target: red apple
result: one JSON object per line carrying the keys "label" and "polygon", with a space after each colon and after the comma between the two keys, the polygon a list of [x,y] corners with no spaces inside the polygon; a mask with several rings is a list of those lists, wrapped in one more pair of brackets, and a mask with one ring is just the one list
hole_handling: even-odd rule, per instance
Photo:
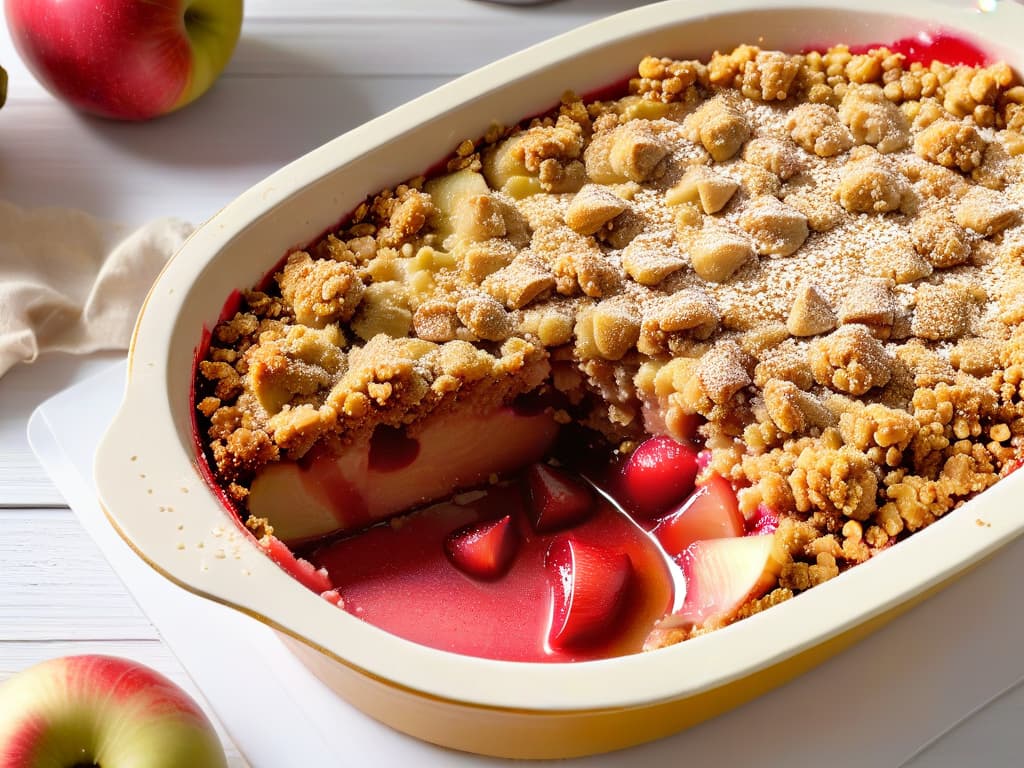
{"label": "red apple", "polygon": [[210,87],[230,58],[240,32],[242,17],[242,0],[5,0],[7,23],[17,49],[36,77],[52,92],[76,108],[105,117],[140,121],[168,113],[193,101]]}
{"label": "red apple", "polygon": [[135,661],[105,656],[87,655],[53,659],[30,667],[0,685],[0,766],[11,768],[71,768],[78,766],[99,766],[103,768],[130,765],[152,768],[226,768],[226,760],[213,726],[195,702],[172,681]]}

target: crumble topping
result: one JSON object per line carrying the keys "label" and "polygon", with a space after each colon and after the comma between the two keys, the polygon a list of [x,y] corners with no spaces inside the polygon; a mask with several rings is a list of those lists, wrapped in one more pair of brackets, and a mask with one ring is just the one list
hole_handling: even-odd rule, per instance
{"label": "crumble topping", "polygon": [[[614,445],[632,445],[653,424],[679,437],[697,414],[713,471],[732,481],[748,518],[763,504],[782,517],[776,536],[787,555],[777,588],[740,610],[747,616],[823,582],[933,522],[1000,479],[1024,452],[1024,86],[1005,63],[982,67],[910,64],[884,47],[856,55],[843,46],[796,56],[745,45],[702,62],[646,57],[623,98],[586,103],[567,93],[558,109],[517,128],[490,130],[482,142],[463,141],[439,178],[420,178],[370,197],[339,230],[288,258],[271,292],[246,292],[241,311],[214,329],[210,349],[199,365],[196,398],[216,475],[243,506],[251,478],[267,463],[300,457],[325,435],[346,442],[382,425],[414,427],[420,417],[455,405],[485,407],[546,385],[564,394],[572,418],[603,433]],[[687,632],[673,628],[660,641],[684,640]]]}

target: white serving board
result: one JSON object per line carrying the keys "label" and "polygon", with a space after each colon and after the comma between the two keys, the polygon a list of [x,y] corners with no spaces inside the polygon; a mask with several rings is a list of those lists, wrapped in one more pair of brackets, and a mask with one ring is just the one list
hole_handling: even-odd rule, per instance
{"label": "white serving board", "polygon": [[[1022,688],[1015,688],[1024,677],[1024,613],[1018,588],[1024,578],[1024,536],[948,588],[851,649],[790,684],[707,723],[661,741],[611,754],[557,763],[600,768],[643,765],[828,765],[832,768],[911,765],[915,767],[964,765],[955,747],[944,748],[950,736],[928,749],[928,745],[994,700],[1002,698],[966,725],[981,723],[970,732],[984,735],[985,752],[973,763],[986,768],[1020,766],[1024,739],[1020,723]],[[47,400],[32,414],[28,433],[34,451],[85,528],[203,693],[244,756],[254,768],[280,768],[299,765],[445,766],[504,766],[512,762],[452,752],[404,736],[362,715],[328,690],[285,649],[273,631],[249,617],[193,595],[166,581],[136,556],[110,526],[96,500],[91,464],[97,442],[117,409],[124,386],[125,366],[121,362]],[[139,440],[145,440],[145,424],[139,424]]]}

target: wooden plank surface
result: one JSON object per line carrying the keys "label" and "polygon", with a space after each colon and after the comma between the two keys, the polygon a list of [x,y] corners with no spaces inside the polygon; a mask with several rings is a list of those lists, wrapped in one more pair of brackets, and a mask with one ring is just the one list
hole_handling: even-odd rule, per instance
{"label": "wooden plank surface", "polygon": [[70,510],[57,508],[17,509],[0,510],[3,534],[0,541],[0,642],[25,641],[150,641],[159,639],[157,634],[112,571],[91,539],[83,535],[82,528]]}

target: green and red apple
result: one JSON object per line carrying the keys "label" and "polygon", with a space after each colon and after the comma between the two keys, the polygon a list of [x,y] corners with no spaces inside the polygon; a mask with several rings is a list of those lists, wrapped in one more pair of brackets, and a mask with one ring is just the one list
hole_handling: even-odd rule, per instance
{"label": "green and red apple", "polygon": [[226,758],[211,723],[196,703],[178,686],[150,668],[127,659],[95,655],[82,655],[49,660],[28,668],[0,685],[0,766],[7,768],[186,768],[226,768]]}
{"label": "green and red apple", "polygon": [[211,86],[228,62],[238,39],[242,20],[242,0],[20,0],[5,0],[6,19],[14,44],[31,71],[52,92],[77,109],[110,118],[144,120],[171,112],[195,100]]}

